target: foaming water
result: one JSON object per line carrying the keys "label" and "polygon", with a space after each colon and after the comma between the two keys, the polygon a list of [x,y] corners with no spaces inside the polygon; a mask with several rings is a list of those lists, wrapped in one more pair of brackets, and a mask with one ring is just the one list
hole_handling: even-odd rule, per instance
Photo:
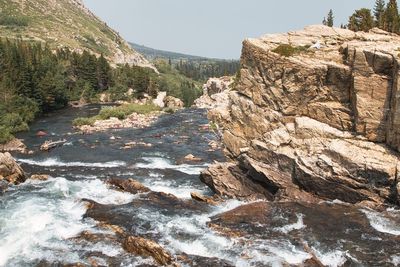
{"label": "foaming water", "polygon": [[376,230],[380,232],[398,236],[400,235],[400,225],[393,221],[388,218],[385,217],[379,213],[369,210],[364,209],[362,210],[361,210],[366,216],[369,220],[371,226]]}
{"label": "foaming water", "polygon": [[304,215],[300,214],[296,214],[297,218],[297,222],[296,223],[287,225],[280,227],[275,228],[276,230],[281,232],[284,233],[288,233],[294,230],[299,230],[305,228],[305,226],[303,220]]}
{"label": "foaming water", "polygon": [[146,163],[137,163],[137,164],[133,166],[137,168],[148,169],[161,169],[159,170],[167,169],[176,170],[186,174],[193,175],[197,175],[209,165],[207,164],[195,165],[183,164],[179,165],[173,164],[167,159],[158,157],[145,157],[142,159],[146,161]]}
{"label": "foaming water", "polygon": [[97,163],[75,162],[63,162],[56,158],[46,158],[48,159],[40,160],[22,159],[18,159],[18,162],[21,163],[38,166],[45,167],[83,167],[104,168],[110,168],[121,167],[126,165],[126,163],[122,161],[113,161],[102,163]]}
{"label": "foaming water", "polygon": [[66,262],[79,261],[79,255],[73,242],[67,240],[86,230],[95,231],[95,221],[82,219],[86,209],[86,205],[79,200],[83,198],[89,198],[104,204],[122,204],[131,201],[134,196],[109,189],[100,180],[76,181],[69,181],[63,178],[52,178],[48,181],[28,183],[14,189],[5,202],[0,202],[0,223],[1,227],[0,236],[1,243],[0,248],[0,266],[18,266],[25,262],[31,262],[45,258],[50,261],[57,261],[62,260]]}

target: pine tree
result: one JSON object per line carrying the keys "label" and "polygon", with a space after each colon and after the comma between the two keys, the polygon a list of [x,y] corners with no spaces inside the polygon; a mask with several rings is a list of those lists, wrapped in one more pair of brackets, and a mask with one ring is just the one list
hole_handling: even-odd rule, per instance
{"label": "pine tree", "polygon": [[384,30],[389,31],[387,32],[399,33],[400,31],[400,20],[398,8],[397,4],[397,0],[390,0],[387,5],[387,6],[384,17]]}
{"label": "pine tree", "polygon": [[374,24],[374,20],[370,9],[362,8],[363,9],[356,10],[354,14],[349,18],[348,28],[353,31],[364,31],[366,32],[373,28]]}
{"label": "pine tree", "polygon": [[375,25],[377,27],[382,29],[384,26],[384,21],[385,5],[385,1],[383,0],[376,0],[374,9]]}
{"label": "pine tree", "polygon": [[97,60],[97,76],[98,86],[101,91],[108,89],[111,85],[112,76],[111,73],[111,68],[109,64],[102,54]]}
{"label": "pine tree", "polygon": [[326,22],[326,26],[333,27],[334,23],[334,18],[333,11],[331,8],[328,14]]}

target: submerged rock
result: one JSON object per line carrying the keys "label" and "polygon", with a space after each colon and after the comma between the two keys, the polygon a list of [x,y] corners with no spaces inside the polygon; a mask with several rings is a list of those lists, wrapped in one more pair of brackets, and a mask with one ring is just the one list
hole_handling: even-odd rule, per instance
{"label": "submerged rock", "polygon": [[[374,202],[378,204],[398,201],[399,195],[396,189],[400,167],[398,153],[400,149],[400,103],[397,96],[399,89],[398,80],[400,63],[397,50],[400,45],[400,37],[382,31],[358,32],[321,26],[309,26],[305,30],[283,34],[266,35],[259,39],[249,39],[244,42],[239,77],[233,90],[229,92],[229,106],[212,109],[208,116],[220,126],[226,153],[242,173],[239,178],[231,170],[235,167],[224,168],[219,164],[212,166],[202,175],[207,184],[218,193],[233,197],[242,197],[241,187],[247,188],[245,195],[260,194],[276,200],[289,200],[336,199],[352,203]],[[289,46],[293,52],[287,55],[280,52],[280,46]],[[322,45],[320,49],[306,48],[319,41]],[[255,183],[263,186],[247,186]]]}
{"label": "submerged rock", "polygon": [[12,184],[19,184],[25,182],[27,178],[24,172],[11,155],[12,154],[6,153],[0,153],[0,180],[4,180]]}
{"label": "submerged rock", "polygon": [[211,205],[217,205],[218,203],[218,201],[215,201],[217,200],[211,197],[208,197],[196,192],[191,192],[191,198],[197,201],[204,202]]}
{"label": "submerged rock", "polygon": [[106,182],[111,185],[116,187],[121,190],[127,192],[134,194],[141,193],[145,193],[150,192],[150,189],[144,186],[144,185],[137,181],[133,179],[124,179],[115,178],[107,180],[109,181]]}
{"label": "submerged rock", "polygon": [[49,179],[50,177],[51,176],[47,175],[33,174],[35,175],[31,175],[30,179],[32,180],[45,181]]}

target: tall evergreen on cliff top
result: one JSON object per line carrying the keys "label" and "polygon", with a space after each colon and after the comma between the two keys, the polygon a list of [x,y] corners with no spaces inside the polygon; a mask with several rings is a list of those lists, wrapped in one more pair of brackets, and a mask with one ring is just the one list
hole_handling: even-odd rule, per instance
{"label": "tall evergreen on cliff top", "polygon": [[400,32],[400,20],[397,2],[397,0],[390,0],[387,5],[385,12],[384,19],[384,25],[383,29],[389,32],[398,33]]}
{"label": "tall evergreen on cliff top", "polygon": [[353,14],[349,19],[348,28],[349,29],[353,31],[363,31],[367,32],[368,31],[374,27],[374,19],[373,17],[370,9],[362,8],[363,9],[356,10]]}
{"label": "tall evergreen on cliff top", "polygon": [[375,26],[379,28],[383,28],[384,27],[385,11],[385,1],[383,0],[376,0],[374,8]]}
{"label": "tall evergreen on cliff top", "polygon": [[334,18],[333,11],[331,8],[326,18],[324,17],[323,21],[323,25],[331,27],[333,27],[334,23]]}

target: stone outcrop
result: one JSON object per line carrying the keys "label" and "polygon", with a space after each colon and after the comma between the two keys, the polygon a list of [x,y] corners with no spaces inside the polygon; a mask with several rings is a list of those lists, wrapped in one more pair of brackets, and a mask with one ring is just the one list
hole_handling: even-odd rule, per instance
{"label": "stone outcrop", "polygon": [[[400,200],[399,194],[400,108],[399,56],[400,36],[374,29],[367,33],[322,26],[310,26],[301,31],[282,34],[266,35],[259,39],[247,39],[243,44],[240,75],[234,90],[229,92],[230,103],[228,107],[211,110],[208,116],[221,127],[226,153],[233,161],[225,166],[213,166],[202,174],[203,179],[216,193],[242,197],[252,183],[250,197],[262,195],[275,200],[301,200],[312,201],[317,197],[321,199],[338,199],[352,203],[372,203],[395,202]],[[283,46],[290,48],[293,53],[286,55],[279,52]],[[243,174],[238,177],[231,169],[240,170]],[[317,42],[321,43],[321,48],[311,48]],[[234,187],[228,188],[226,181]]]}
{"label": "stone outcrop", "polygon": [[4,144],[0,144],[0,152],[12,152],[27,153],[28,151],[26,145],[19,139],[15,138],[10,141]]}
{"label": "stone outcrop", "polygon": [[203,85],[203,95],[199,98],[194,101],[194,107],[208,109],[220,107],[225,108],[229,105],[229,92],[232,85],[234,81],[234,78],[230,76],[225,76],[220,78],[210,78],[207,83]]}
{"label": "stone outcrop", "polygon": [[4,180],[11,184],[19,184],[25,182],[27,178],[24,172],[11,155],[7,152],[8,153],[0,153],[0,181]]}

